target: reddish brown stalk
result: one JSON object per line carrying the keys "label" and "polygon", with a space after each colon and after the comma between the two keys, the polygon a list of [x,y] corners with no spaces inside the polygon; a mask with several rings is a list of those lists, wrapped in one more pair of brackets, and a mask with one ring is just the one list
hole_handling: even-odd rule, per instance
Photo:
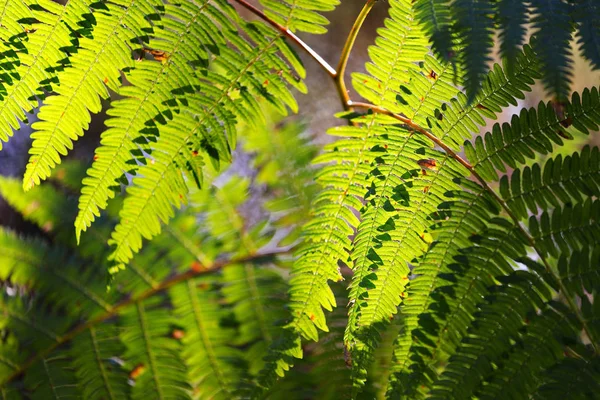
{"label": "reddish brown stalk", "polygon": [[109,309],[104,313],[90,320],[77,325],[60,337],[50,346],[44,350],[38,352],[33,355],[20,366],[0,384],[0,386],[16,378],[40,359],[47,356],[58,347],[70,341],[81,333],[117,315],[123,309],[146,299],[160,292],[162,292],[178,284],[202,275],[209,274],[231,265],[249,262],[257,262],[270,259],[275,256],[288,253],[286,251],[275,252],[259,254],[255,254],[235,259],[217,262],[213,263],[211,267],[206,269],[198,268],[191,269],[185,272],[178,274],[143,292],[137,296],[126,298]]}

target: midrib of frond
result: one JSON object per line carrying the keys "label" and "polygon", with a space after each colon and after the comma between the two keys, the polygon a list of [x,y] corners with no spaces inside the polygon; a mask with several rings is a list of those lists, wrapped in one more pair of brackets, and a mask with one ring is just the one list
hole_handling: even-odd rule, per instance
{"label": "midrib of frond", "polygon": [[100,308],[109,313],[112,309],[112,306],[97,295],[75,280],[70,278],[67,276],[56,272],[56,270],[52,268],[51,273],[58,277],[66,283],[71,287],[80,293],[86,298],[97,305]]}
{"label": "midrib of frond", "polygon": [[129,221],[127,230],[121,235],[122,239],[115,242],[116,246],[115,250],[111,258],[119,258],[116,256],[126,252],[122,249],[129,241],[130,234],[140,228],[137,225],[144,212],[150,203],[156,192],[165,181],[164,177],[169,172],[170,168],[176,168],[174,162],[191,137],[193,137],[198,129],[207,119],[212,117],[212,113],[220,104],[221,100],[228,96],[229,92],[252,66],[265,54],[270,50],[279,38],[279,35],[269,41],[248,63],[235,78],[231,79],[229,86],[224,90],[222,90],[219,98],[213,102],[209,109],[203,113],[203,117],[198,120],[195,126],[181,142],[175,152],[170,153],[170,159],[166,160],[160,160],[160,165],[164,167],[158,179],[153,182],[153,187],[149,196],[146,196],[141,207],[136,207],[137,213],[134,221]]}
{"label": "midrib of frond", "polygon": [[226,380],[224,374],[219,365],[211,340],[206,333],[206,329],[202,319],[202,311],[197,298],[197,290],[192,280],[188,280],[186,283],[188,295],[190,299],[190,302],[194,316],[194,319],[198,333],[201,339],[201,343],[215,377],[220,387],[220,390],[226,393],[229,392]]}
{"label": "midrib of frond", "polygon": [[46,143],[42,151],[34,156],[35,157],[29,165],[34,164],[32,168],[27,168],[23,183],[24,190],[29,190],[35,185],[34,176],[39,179],[40,173],[38,170],[39,166],[43,164],[38,161],[45,159],[48,149],[55,138],[56,133],[63,118],[72,103],[72,100],[79,94],[79,90],[87,79],[88,75],[92,70],[94,66],[98,63],[100,56],[107,50],[111,48],[110,44],[122,24],[123,20],[127,17],[130,10],[136,0],[131,0],[126,9],[122,12],[116,23],[114,24],[110,33],[105,39],[100,47],[103,49],[96,53],[95,57],[93,62],[88,64],[87,69],[84,73],[69,97],[69,100],[65,104],[60,116],[56,121],[50,133],[50,138],[46,140]]}
{"label": "midrib of frond", "polygon": [[56,390],[56,384],[55,384],[51,374],[50,371],[46,357],[41,360],[43,367],[43,369],[45,373],[54,398],[57,400],[60,400],[60,396],[58,394]]}
{"label": "midrib of frond", "polygon": [[97,340],[95,327],[91,326],[89,330],[92,345],[94,354],[94,358],[100,372],[105,389],[108,395],[111,400],[116,400],[112,390],[107,374],[101,354],[99,349]]}
{"label": "midrib of frond", "polygon": [[159,381],[158,376],[158,372],[154,353],[152,350],[151,339],[149,335],[145,311],[142,301],[138,301],[136,304],[139,325],[142,333],[142,338],[144,342],[145,350],[148,359],[150,370],[156,389],[158,398],[162,400],[165,399],[164,395],[162,391],[162,387]]}
{"label": "midrib of frond", "polygon": [[[114,165],[123,157],[123,155],[130,151],[130,147],[135,138],[129,135],[137,120],[139,114],[143,109],[148,100],[153,98],[153,93],[159,93],[154,90],[160,83],[162,79],[168,79],[166,72],[172,67],[177,68],[171,57],[179,50],[184,38],[189,32],[191,27],[196,21],[199,15],[210,5],[211,1],[209,0],[202,5],[186,25],[186,29],[178,34],[178,38],[174,47],[173,54],[165,63],[161,63],[158,71],[148,88],[142,99],[138,102],[136,110],[132,115],[115,151],[109,164],[100,171],[101,178],[91,186],[86,187],[91,188],[91,192],[84,195],[88,198],[81,208],[75,222],[77,238],[79,239],[82,230],[84,230],[87,224],[86,220],[93,218],[93,209],[98,203],[95,199],[99,192],[104,191],[110,178],[109,173]],[[106,195],[102,197],[106,200]]]}

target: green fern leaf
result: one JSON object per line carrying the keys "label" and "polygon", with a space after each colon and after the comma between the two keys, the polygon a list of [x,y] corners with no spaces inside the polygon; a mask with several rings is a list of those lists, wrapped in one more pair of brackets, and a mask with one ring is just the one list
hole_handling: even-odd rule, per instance
{"label": "green fern leaf", "polygon": [[476,138],[475,143],[465,142],[465,152],[478,173],[488,180],[498,180],[496,169],[502,172],[507,172],[506,165],[513,169],[536,157],[536,153],[546,155],[553,149],[553,143],[557,145],[563,145],[563,139],[569,139],[573,135],[566,129],[571,126],[577,131],[587,135],[591,131],[597,130],[600,125],[600,98],[598,89],[594,87],[583,91],[581,95],[574,93],[571,101],[555,107],[550,103],[546,104],[542,102],[537,109],[523,109],[518,116],[514,115],[511,120],[510,124],[506,123],[501,126],[495,123],[492,131]]}
{"label": "green fern leaf", "polygon": [[589,248],[585,247],[583,250],[574,252],[568,257],[562,254],[558,262],[558,270],[560,279],[568,291],[581,297],[584,297],[586,292],[592,293],[598,285],[600,276],[600,271],[597,266],[600,265],[600,248],[596,245]]}
{"label": "green fern leaf", "polygon": [[[79,41],[78,52],[70,59],[71,65],[56,75],[60,85],[55,89],[58,95],[47,97],[38,115],[40,120],[31,125],[35,131],[32,135],[33,141],[30,151],[31,156],[26,169],[23,185],[26,190],[38,184],[49,176],[53,167],[60,162],[60,156],[65,155],[72,147],[72,143],[80,137],[91,121],[90,113],[97,113],[102,109],[101,100],[108,97],[108,89],[118,92],[120,84],[120,71],[135,66],[129,46],[136,38],[145,36],[144,30],[150,28],[150,23],[143,17],[155,12],[153,7],[159,6],[159,2],[124,1],[119,3],[96,3],[92,6],[96,24],[91,34],[93,38],[82,37]],[[87,8],[85,3],[79,3],[82,12]]]}
{"label": "green fern leaf", "polygon": [[170,294],[178,321],[184,332],[182,342],[185,347],[183,357],[189,370],[188,377],[198,395],[204,398],[226,399],[231,398],[233,390],[242,377],[242,356],[240,351],[227,344],[232,342],[235,334],[234,330],[220,325],[226,311],[220,307],[211,280],[199,279],[189,281],[170,290]]}
{"label": "green fern leaf", "polygon": [[460,41],[464,46],[460,51],[458,59],[465,71],[465,88],[469,103],[474,100],[480,89],[480,84],[488,71],[487,65],[491,59],[490,55],[493,44],[493,32],[494,22],[492,17],[495,11],[494,5],[488,0],[458,0],[452,3],[452,10],[456,20],[457,34]]}
{"label": "green fern leaf", "polygon": [[[3,53],[11,61],[11,70],[2,80],[3,94],[0,99],[0,150],[2,141],[7,141],[15,129],[19,129],[19,121],[27,122],[27,114],[39,106],[37,98],[44,98],[44,90],[51,91],[56,79],[57,72],[60,68],[60,61],[66,57],[65,50],[72,48],[74,39],[72,32],[78,28],[77,24],[81,19],[82,5],[90,2],[72,1],[66,6],[47,0],[25,2],[11,0],[4,2],[2,17],[2,27],[0,33],[4,48],[8,47]],[[20,22],[28,20],[37,21],[30,25]]]}
{"label": "green fern leaf", "polygon": [[593,398],[600,389],[600,363],[598,358],[589,357],[588,359],[572,358],[565,358],[560,362],[548,369],[545,382],[537,391],[533,398],[537,399],[556,400],[568,398],[575,400],[583,400],[589,398]]}
{"label": "green fern leaf", "polygon": [[563,207],[557,207],[551,212],[543,212],[538,219],[532,215],[529,220],[529,229],[540,251],[556,258],[561,254],[569,254],[573,251],[578,251],[588,246],[592,246],[600,240],[600,201],[588,199],[586,201],[572,205],[568,204]]}
{"label": "green fern leaf", "polygon": [[154,298],[143,302],[137,302],[134,306],[122,313],[120,325],[123,329],[120,338],[127,348],[123,355],[124,359],[133,370],[137,369],[135,376],[135,384],[131,390],[131,398],[136,399],[154,398],[159,399],[189,399],[189,388],[186,378],[186,368],[179,356],[179,344],[169,335],[175,321],[169,314],[168,310],[160,306],[160,298]]}
{"label": "green fern leaf", "polygon": [[328,31],[323,27],[329,23],[327,19],[319,13],[333,10],[340,2],[340,0],[324,0],[316,2],[311,0],[284,0],[280,1],[272,0],[259,0],[265,6],[265,14],[284,27],[290,29],[292,32],[297,31],[302,31],[314,34],[322,34]]}
{"label": "green fern leaf", "polygon": [[58,356],[50,358],[42,358],[31,370],[25,380],[25,385],[31,392],[31,398],[35,400],[43,400],[52,399],[59,400],[67,398],[80,398],[81,394],[78,387],[75,375],[71,367],[69,358],[65,356]]}
{"label": "green fern leaf", "polygon": [[547,210],[551,207],[560,207],[560,204],[581,203],[584,197],[596,196],[600,195],[600,183],[599,179],[600,165],[599,152],[597,146],[591,152],[588,145],[580,152],[576,152],[571,156],[566,156],[563,162],[562,156],[549,159],[542,170],[538,164],[534,164],[531,168],[526,166],[522,171],[518,169],[513,172],[510,179],[505,174],[500,181],[500,192],[506,202],[516,215],[523,219],[528,217],[528,213],[537,214],[539,209]]}
{"label": "green fern leaf", "polygon": [[121,365],[110,358],[123,353],[123,344],[119,341],[117,331],[111,327],[103,327],[99,329],[92,326],[87,332],[75,338],[70,353],[77,378],[84,398],[92,400],[105,399],[114,400],[126,398],[129,389]]}
{"label": "green fern leaf", "polygon": [[[209,0],[197,5],[191,2],[183,2],[178,5],[168,4],[165,8],[166,20],[170,22],[163,28],[156,27],[154,33],[157,38],[149,44],[154,51],[168,55],[167,60],[159,61],[142,59],[126,73],[126,78],[132,85],[121,88],[120,93],[125,99],[115,101],[107,112],[111,118],[106,123],[109,129],[102,134],[101,144],[96,151],[93,164],[88,173],[79,203],[79,213],[75,223],[77,235],[86,230],[102,209],[106,208],[108,198],[114,197],[115,189],[119,189],[125,172],[135,174],[138,164],[130,161],[140,158],[141,150],[150,148],[147,141],[153,139],[152,135],[159,135],[161,124],[153,121],[160,120],[166,123],[170,114],[177,110],[172,101],[173,90],[184,90],[200,83],[192,65],[207,65],[210,54],[208,50],[210,46],[220,47],[225,45],[221,30],[234,30],[231,20],[235,18],[228,5],[217,1],[218,8]],[[224,26],[218,26],[208,17],[216,12]],[[190,49],[190,41],[202,44],[198,49]]]}
{"label": "green fern leaf", "polygon": [[[476,314],[476,322],[472,323],[468,334],[463,340],[456,354],[451,357],[448,364],[440,377],[435,383],[429,397],[433,399],[451,398],[456,399],[469,399],[473,396],[478,384],[492,372],[493,363],[500,361],[503,353],[511,348],[511,340],[526,323],[537,307],[544,307],[544,301],[550,300],[551,294],[541,281],[531,274],[524,271],[518,271],[502,280],[506,284],[497,286],[483,303],[478,306],[480,310]],[[560,327],[560,319],[555,323]],[[472,375],[468,371],[478,371]],[[546,336],[546,340],[554,338]]]}
{"label": "green fern leaf", "polygon": [[452,24],[450,2],[447,0],[417,0],[415,4],[416,17],[419,19],[423,26],[425,31],[431,39],[432,47],[435,53],[440,59],[448,61],[452,58],[452,48],[453,48],[451,36],[452,29],[451,25]]}
{"label": "green fern leaf", "polygon": [[541,66],[544,71],[543,82],[548,92],[554,94],[561,100],[568,96],[572,75],[571,67],[572,61],[572,53],[570,49],[570,42],[572,38],[572,30],[570,14],[571,7],[568,3],[561,0],[536,0],[532,2],[534,8],[532,12],[536,15],[532,18],[535,39],[533,45],[540,58]]}
{"label": "green fern leaf", "polygon": [[530,47],[526,45],[523,52],[517,58],[517,63],[512,76],[507,76],[503,69],[496,63],[483,83],[481,91],[474,101],[470,102],[464,94],[460,94],[450,102],[441,107],[435,118],[429,118],[432,132],[441,140],[458,152],[465,139],[470,139],[474,133],[479,131],[479,126],[485,126],[485,118],[496,118],[497,114],[501,112],[504,107],[511,105],[517,105],[517,99],[524,99],[524,93],[530,91],[535,79],[542,77],[538,69],[537,59]]}
{"label": "green fern leaf", "polygon": [[526,25],[528,18],[528,10],[527,3],[519,0],[500,0],[498,3],[498,20],[501,31],[499,36],[501,40],[500,47],[500,54],[506,61],[506,70],[509,75],[513,75],[516,59],[525,40],[526,34]]}
{"label": "green fern leaf", "polygon": [[585,0],[577,3],[574,17],[579,26],[577,34],[578,39],[577,43],[581,46],[583,55],[590,61],[594,69],[600,69],[600,26],[597,21],[600,21],[600,7],[597,2],[590,0]]}

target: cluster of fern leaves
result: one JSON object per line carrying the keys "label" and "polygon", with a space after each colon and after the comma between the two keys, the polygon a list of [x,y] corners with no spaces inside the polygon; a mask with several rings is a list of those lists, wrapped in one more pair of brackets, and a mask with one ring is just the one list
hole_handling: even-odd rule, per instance
{"label": "cluster of fern leaves", "polygon": [[[587,146],[566,156],[556,153],[568,140],[600,130],[600,94],[598,85],[570,95],[571,40],[574,34],[593,69],[600,67],[600,7],[596,1],[389,0],[389,16],[370,51],[366,72],[352,74],[352,84],[365,103],[344,99],[346,124],[328,131],[337,138],[313,159],[319,169],[306,168],[317,151],[297,128],[270,125],[263,103],[283,113],[297,110],[294,91],[305,91],[305,71],[290,42],[302,43],[292,32],[324,33],[327,22],[322,13],[334,9],[338,0],[261,0],[262,11],[244,1],[69,0],[64,6],[49,0],[4,0],[1,9],[0,139],[6,141],[33,110],[38,110],[24,182],[1,178],[0,192],[14,208],[39,226],[44,238],[25,238],[4,230],[0,236],[1,317],[0,392],[5,398],[293,398],[404,398],[408,399],[595,398],[600,388],[600,150]],[[89,170],[60,161],[89,126],[91,115],[105,109],[109,117]],[[260,214],[249,181],[223,169],[231,163],[239,132],[248,151],[256,153],[254,178],[269,198]],[[539,79],[556,100],[525,110],[479,136],[479,130],[509,106],[516,106]],[[368,0],[342,53],[339,72],[328,70],[345,97],[343,72],[356,30],[376,0]],[[499,33],[502,65],[487,67],[495,33]],[[263,18],[247,23],[231,3],[238,3]],[[529,22],[534,36],[525,43]],[[253,207],[251,223],[243,208]]]}

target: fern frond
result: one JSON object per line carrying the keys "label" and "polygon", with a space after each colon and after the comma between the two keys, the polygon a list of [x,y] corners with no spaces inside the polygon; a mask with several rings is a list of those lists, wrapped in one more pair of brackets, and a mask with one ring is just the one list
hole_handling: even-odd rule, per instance
{"label": "fern frond", "polygon": [[587,135],[591,131],[597,130],[600,125],[600,98],[598,88],[594,87],[590,89],[586,89],[579,95],[576,91],[573,95],[571,101],[555,107],[550,103],[540,103],[537,109],[523,109],[518,116],[514,115],[511,120],[510,124],[506,123],[501,126],[496,123],[491,132],[487,132],[484,136],[478,136],[473,144],[465,141],[465,151],[475,170],[488,180],[498,180],[498,174],[496,170],[507,172],[506,165],[513,169],[526,163],[527,159],[533,159],[538,154],[547,155],[553,148],[553,144],[562,145],[564,139],[568,139],[572,136],[567,129],[571,126],[579,132]]}
{"label": "fern frond", "polygon": [[286,296],[287,286],[278,273],[252,264],[233,265],[222,272],[224,285],[221,290],[227,303],[232,306],[236,320],[239,324],[239,331],[235,341],[236,346],[243,346],[247,348],[244,353],[246,361],[249,365],[249,371],[251,375],[257,375],[264,366],[263,358],[267,353],[268,347],[279,332],[278,324],[288,316],[283,309],[287,299]]}
{"label": "fern frond", "polygon": [[583,248],[583,250],[574,252],[567,257],[567,255],[562,255],[559,260],[557,266],[560,279],[568,291],[581,297],[585,297],[586,293],[593,293],[598,286],[600,277],[600,271],[597,267],[600,263],[600,248],[596,245],[589,248]]}
{"label": "fern frond", "polygon": [[311,0],[284,0],[280,1],[274,0],[260,0],[261,4],[265,7],[265,14],[281,25],[293,31],[301,31],[316,34],[322,34],[327,32],[325,26],[329,23],[327,19],[319,13],[335,10],[336,6],[340,4],[340,0],[324,0],[316,2]]}
{"label": "fern frond", "polygon": [[512,75],[516,59],[525,40],[526,34],[526,25],[528,21],[528,4],[520,0],[500,0],[497,5],[498,9],[498,20],[500,31],[499,36],[501,40],[500,47],[500,54],[506,61],[506,70],[508,75]]}
{"label": "fern frond", "polygon": [[[82,5],[90,2],[72,1],[65,6],[49,0],[27,1],[4,1],[1,36],[4,56],[10,59],[11,66],[2,80],[2,95],[0,99],[0,150],[3,142],[7,142],[14,129],[19,129],[19,121],[27,122],[26,113],[30,113],[39,106],[36,98],[44,98],[44,90],[51,90],[56,81],[56,74],[60,68],[60,61],[67,57],[66,50],[72,48],[74,37],[72,32],[78,28],[77,24],[82,18]],[[36,21],[31,24],[24,21]]]}
{"label": "fern frond", "polygon": [[131,398],[136,399],[156,398],[161,399],[189,399],[189,388],[186,378],[186,368],[179,356],[179,345],[174,338],[170,337],[171,332],[176,322],[166,309],[160,305],[160,298],[154,298],[141,302],[136,302],[134,306],[124,311],[121,315],[120,324],[122,331],[120,338],[127,348],[123,356],[125,361],[133,370],[137,369],[134,379],[135,383],[131,391]]}
{"label": "fern frond", "polygon": [[108,399],[115,400],[126,398],[129,390],[127,380],[120,364],[111,358],[123,353],[123,346],[118,337],[118,331],[111,326],[104,326],[100,328],[92,327],[85,333],[75,338],[70,351],[72,362],[84,398],[92,400]]}
{"label": "fern frond", "polygon": [[486,292],[486,286],[493,283],[493,278],[511,272],[512,268],[504,257],[526,252],[517,244],[510,244],[515,238],[511,233],[511,226],[507,221],[495,217],[499,209],[479,185],[463,181],[461,191],[448,193],[448,202],[440,205],[438,215],[431,218],[437,222],[431,233],[437,238],[428,251],[416,265],[413,272],[416,276],[409,284],[407,297],[402,308],[403,328],[396,341],[389,394],[417,398],[427,391],[430,382],[435,373],[430,369],[436,360],[447,357],[465,333],[470,314],[476,310],[476,304]]}
{"label": "fern frond", "polygon": [[600,241],[600,201],[589,198],[583,202],[556,208],[551,212],[543,212],[538,219],[532,215],[529,220],[529,229],[539,248],[543,253],[548,254],[556,258],[561,254],[569,254],[573,251],[580,250],[588,246],[592,246]]}
{"label": "fern frond", "polygon": [[498,362],[498,367],[494,372],[493,377],[489,377],[485,383],[478,389],[478,397],[482,399],[497,399],[504,398],[525,399],[529,397],[525,394],[534,392],[537,388],[537,377],[544,373],[547,369],[558,361],[563,359],[564,353],[563,341],[565,337],[572,336],[574,331],[578,330],[578,324],[569,313],[565,306],[559,303],[553,303],[551,308],[546,309],[543,315],[533,315],[530,320],[526,321],[525,331],[518,340],[518,345],[513,349]]}
{"label": "fern frond", "polygon": [[179,325],[183,328],[182,344],[186,347],[182,354],[188,368],[188,377],[194,389],[201,398],[227,399],[231,398],[233,390],[243,376],[242,355],[240,351],[228,345],[233,342],[235,331],[228,327],[221,325],[227,311],[219,306],[219,300],[214,291],[214,282],[205,279],[190,280],[172,289],[170,293]]}
{"label": "fern frond", "polygon": [[553,159],[548,159],[543,169],[536,163],[531,167],[525,167],[522,171],[518,169],[513,172],[510,178],[506,175],[500,179],[500,194],[516,215],[523,219],[527,218],[529,214],[537,214],[539,209],[547,210],[551,207],[558,207],[562,204],[577,203],[582,203],[585,197],[600,196],[600,160],[598,148],[594,147],[591,151],[589,146],[585,146],[582,150],[564,158],[560,155]]}
{"label": "fern frond", "polygon": [[574,12],[574,17],[579,26],[577,34],[578,39],[577,43],[581,46],[583,56],[587,58],[595,69],[600,69],[600,23],[600,5],[592,0],[585,0],[577,4],[576,10]]}
{"label": "fern frond", "polygon": [[80,398],[81,396],[74,372],[72,368],[68,357],[59,355],[55,357],[42,358],[30,371],[25,378],[25,386],[31,393],[31,398],[35,400],[41,400],[52,399],[57,400],[73,398]]}
{"label": "fern frond", "polygon": [[[524,271],[518,271],[502,279],[503,284],[496,287],[483,303],[479,305],[479,311],[475,314],[476,318],[457,351],[450,359],[440,378],[436,381],[429,397],[433,399],[451,398],[456,399],[469,399],[474,395],[478,385],[490,374],[496,363],[501,362],[501,358],[504,352],[515,346],[511,340],[517,339],[519,330],[523,328],[537,307],[544,307],[545,302],[550,300],[551,293],[538,278],[534,275]],[[563,322],[559,319],[553,320],[554,326],[560,326]],[[554,337],[546,335],[542,340],[551,341]]]}
{"label": "fern frond", "polygon": [[534,18],[532,18],[535,39],[533,46],[539,56],[544,73],[542,80],[548,92],[554,94],[561,100],[568,96],[572,75],[571,67],[572,63],[572,52],[570,48],[570,44],[572,37],[572,23],[570,15],[571,7],[568,3],[562,0],[532,0]]}
{"label": "fern frond", "polygon": [[[4,230],[0,230],[0,243],[3,250],[0,256],[0,279],[9,280],[14,284],[33,289],[56,307],[64,307],[68,314],[76,316],[81,315],[91,316],[98,312],[110,310],[114,294],[106,297],[105,290],[104,277],[95,270],[76,267],[83,261],[69,255],[69,251],[59,246],[50,249],[47,244],[39,240],[19,238],[14,234]],[[75,300],[79,302],[78,307],[70,306],[71,302]]]}
{"label": "fern frond", "polygon": [[431,39],[432,49],[439,58],[447,61],[452,58],[452,41],[451,37],[453,29],[451,25],[452,21],[451,15],[450,1],[446,0],[417,0],[415,4],[416,17],[419,19],[423,26],[425,31]]}
{"label": "fern frond", "polygon": [[[138,164],[132,161],[139,157],[142,150],[148,148],[147,140],[155,140],[155,136],[160,134],[161,123],[168,123],[169,115],[176,111],[178,104],[172,101],[173,92],[177,90],[187,92],[199,82],[193,65],[208,65],[211,54],[210,49],[212,45],[217,49],[226,45],[221,30],[235,30],[232,20],[236,19],[228,4],[220,1],[207,0],[199,4],[188,2],[165,5],[164,27],[155,27],[154,32],[156,39],[149,44],[154,52],[162,52],[169,56],[163,61],[142,59],[137,62],[134,68],[130,68],[125,75],[131,86],[122,87],[119,93],[124,99],[114,101],[107,112],[110,117],[105,124],[110,128],[102,133],[101,142],[95,153],[94,162],[87,174],[79,203],[79,212],[75,225],[77,235],[86,230],[102,209],[106,208],[108,198],[114,197],[115,189],[120,189],[120,182],[124,173],[135,174]],[[214,13],[219,17],[213,17],[224,25],[219,25],[209,17]],[[198,49],[191,47],[191,43],[199,43]]]}
{"label": "fern frond", "polygon": [[536,57],[530,47],[526,45],[522,53],[518,56],[513,75],[509,77],[499,65],[495,64],[483,83],[480,93],[472,102],[468,102],[467,97],[461,93],[449,103],[443,105],[435,118],[430,118],[431,132],[439,139],[443,141],[453,149],[457,151],[461,148],[464,140],[471,139],[473,134],[479,131],[478,126],[485,126],[485,118],[495,118],[497,114],[501,112],[504,107],[511,105],[517,105],[517,99],[524,99],[524,93],[530,91],[535,79],[541,78]]}
{"label": "fern frond", "polygon": [[[425,59],[425,55],[428,51],[427,42],[415,17],[415,12],[410,1],[402,0],[391,0],[390,17],[385,22],[386,27],[379,29],[375,45],[369,47],[370,62],[365,65],[368,74],[356,73],[352,75],[353,85],[361,96],[378,106],[382,106],[391,111],[401,113],[406,111],[402,103],[397,100],[407,95],[408,85],[411,75],[411,71],[419,71],[418,63]],[[438,68],[437,73],[441,72]]]}
{"label": "fern frond", "polygon": [[109,96],[108,89],[118,92],[120,84],[120,71],[134,66],[134,61],[131,56],[131,47],[137,38],[143,37],[151,26],[146,16],[155,13],[154,7],[158,7],[161,2],[131,0],[90,5],[91,11],[85,2],[78,4],[82,12],[94,11],[95,25],[91,33],[91,38],[83,37],[79,40],[77,52],[70,60],[71,65],[56,75],[60,83],[55,90],[57,94],[45,99],[38,115],[39,121],[31,125],[35,131],[32,135],[33,141],[30,151],[31,156],[25,172],[23,187],[27,190],[38,184],[49,176],[53,167],[60,162],[60,156],[66,154],[88,126],[91,120],[90,113],[97,113],[102,109],[101,100]]}
{"label": "fern frond", "polygon": [[556,400],[567,398],[575,400],[581,400],[593,398],[600,389],[600,360],[596,357],[589,357],[588,359],[574,358],[565,358],[553,366],[547,371],[544,384],[540,386],[534,396],[535,399]]}
{"label": "fern frond", "polygon": [[493,44],[493,31],[494,23],[493,16],[496,9],[492,2],[488,0],[457,0],[451,4],[453,14],[455,17],[456,33],[460,41],[465,46],[460,50],[458,59],[465,71],[465,86],[468,102],[471,102],[479,92],[480,86],[488,71],[488,64],[491,59],[490,55]]}
{"label": "fern frond", "polygon": [[[125,265],[134,253],[142,247],[142,236],[149,239],[157,235],[161,230],[160,221],[167,222],[173,215],[173,207],[178,208],[186,199],[188,191],[181,170],[190,164],[196,165],[205,155],[218,164],[234,145],[236,139],[230,136],[225,138],[224,134],[234,133],[234,110],[248,123],[260,116],[260,109],[253,94],[257,93],[267,98],[284,110],[286,105],[295,108],[295,102],[284,82],[296,82],[288,73],[280,75],[276,72],[284,68],[280,54],[289,55],[282,50],[287,46],[280,35],[261,25],[251,25],[247,31],[252,33],[251,38],[258,44],[258,48],[250,49],[248,44],[237,43],[242,53],[227,51],[227,57],[218,63],[229,72],[228,79],[208,71],[206,81],[201,82],[198,94],[185,100],[187,109],[176,115],[172,121],[162,127],[159,140],[153,146],[152,159],[138,171],[140,176],[134,180],[134,185],[128,188],[128,196],[120,213],[121,223],[116,227],[110,243],[115,245],[115,250],[111,257],[118,265]],[[238,34],[230,33],[228,39],[232,39]],[[248,52],[252,52],[252,57],[243,57]],[[220,82],[215,86],[210,80]]]}

